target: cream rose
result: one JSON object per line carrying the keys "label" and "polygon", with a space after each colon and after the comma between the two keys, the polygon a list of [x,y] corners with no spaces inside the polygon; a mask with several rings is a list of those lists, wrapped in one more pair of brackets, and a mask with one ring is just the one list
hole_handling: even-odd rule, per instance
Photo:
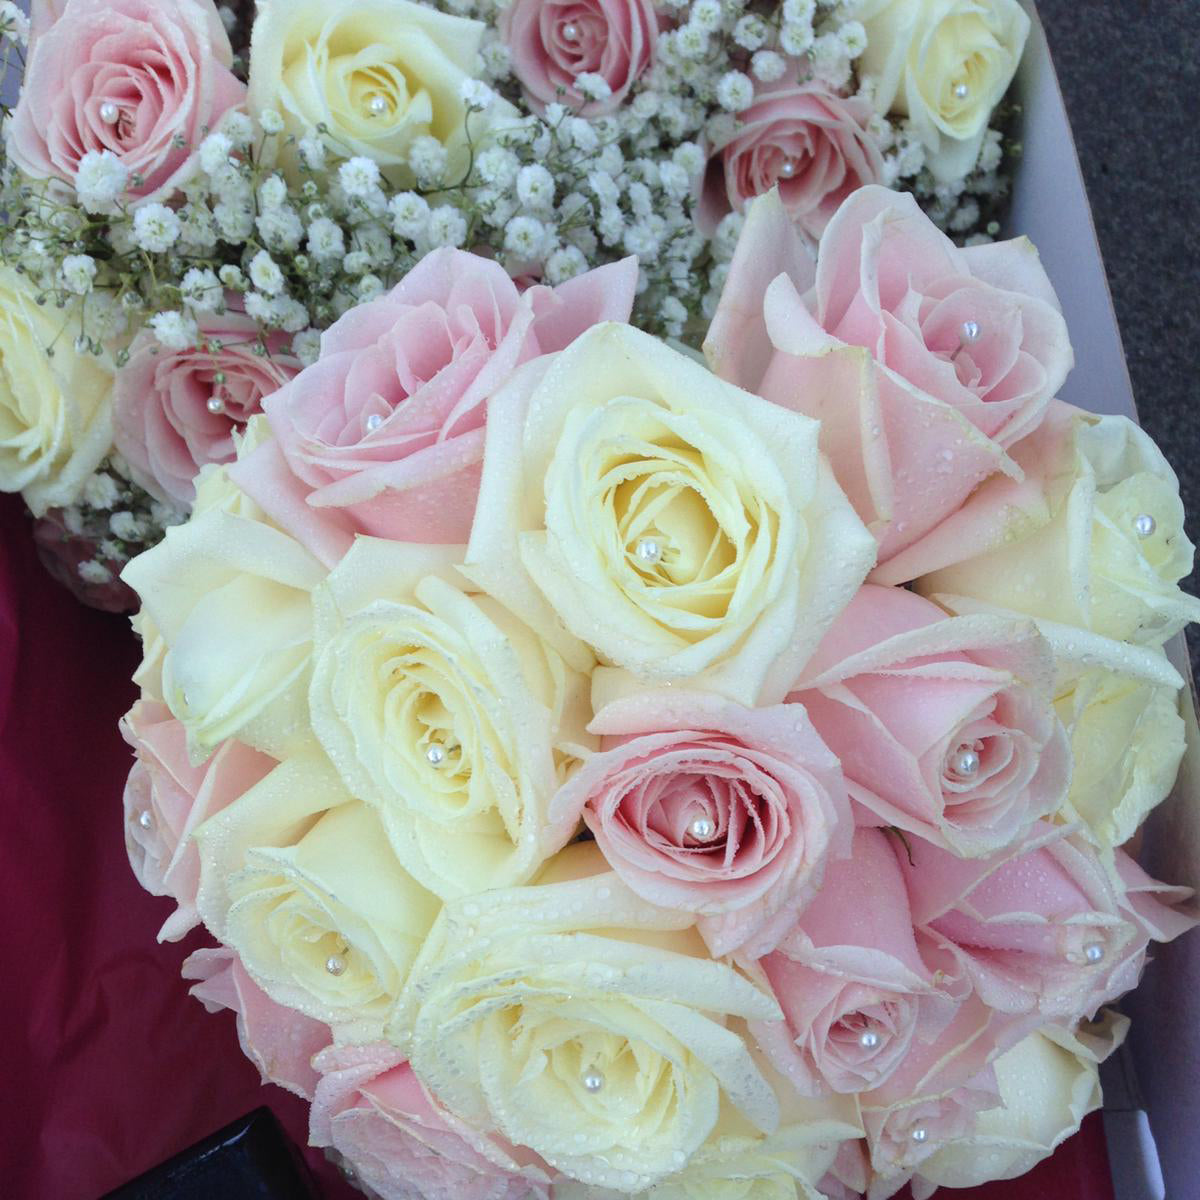
{"label": "cream rose", "polygon": [[[273,108],[283,119],[286,135],[321,137],[332,152],[343,157],[364,156],[377,162],[395,184],[407,186],[414,180],[407,158],[415,138],[433,136],[447,151],[446,179],[453,184],[465,170],[468,160],[467,109],[461,95],[462,83],[474,78],[484,25],[406,0],[271,0],[260,3],[252,32],[248,105],[255,114]],[[470,114],[470,135],[476,144],[494,119],[516,115],[511,106],[497,97],[486,112]],[[294,151],[279,139],[285,164],[295,165]]]}
{"label": "cream rose", "polygon": [[277,1002],[344,1030],[353,1041],[378,1037],[440,907],[438,901],[407,874],[395,858],[375,812],[346,793],[332,767],[319,753],[284,761],[257,785],[195,830],[202,870],[197,909],[216,938],[237,951],[250,975]]}
{"label": "cream rose", "polygon": [[9,267],[0,268],[0,491],[21,492],[30,510],[38,517],[51,508],[74,503],[84,482],[110,450],[112,439],[112,370],[104,359],[74,351],[71,336],[62,334],[70,316],[51,304],[39,305],[28,281]]}
{"label": "cream rose", "polygon": [[880,569],[884,575],[915,579],[918,592],[966,598],[1122,641],[1158,645],[1200,616],[1200,601],[1179,590],[1179,581],[1191,571],[1194,550],[1183,529],[1183,509],[1174,472],[1152,440],[1129,418],[1088,414],[1056,401],[1042,427],[1015,447],[1012,455],[1026,473],[1023,482],[996,478],[979,487],[956,516]]}
{"label": "cream rose", "polygon": [[162,639],[161,686],[165,703],[186,728],[192,756],[202,757],[231,736],[280,758],[307,724],[303,709],[312,645],[311,591],[326,575],[318,561],[286,533],[263,519],[240,515],[218,505],[194,516],[188,523],[168,529],[164,541],[130,561],[121,576],[141,598],[143,607]]}
{"label": "cream rose", "polygon": [[800,1098],[785,1081],[757,1060],[780,1100],[781,1111],[778,1129],[769,1135],[758,1132],[736,1109],[726,1106],[710,1138],[682,1169],[630,1199],[624,1191],[594,1188],[566,1179],[556,1181],[553,1200],[820,1200],[824,1193],[816,1185],[836,1160],[842,1142],[863,1136],[854,1100],[842,1097],[819,1102]]}
{"label": "cream rose", "polygon": [[1122,1043],[1129,1023],[1126,1017],[1106,1010],[1099,1021],[1072,1031],[1051,1026],[1034,1033],[997,1058],[993,1063],[1002,1103],[979,1113],[972,1133],[941,1148],[919,1166],[920,1180],[914,1180],[914,1196],[927,1197],[933,1189],[928,1184],[950,1188],[976,1187],[993,1180],[1012,1179],[1024,1174],[1078,1130],[1083,1117],[1101,1106],[1101,1091],[1097,1065]]}
{"label": "cream rose", "polygon": [[701,676],[701,686],[746,704],[778,702],[832,620],[849,600],[874,561],[875,542],[854,513],[817,448],[818,422],[771,404],[715,377],[697,362],[629,326],[603,323],[588,330],[563,352],[528,365],[491,402],[480,495],[464,571],[536,629],[549,630],[564,654],[578,662],[585,642],[605,661],[657,685]]}
{"label": "cream rose", "polygon": [[447,904],[421,952],[388,1034],[402,1040],[414,1070],[440,1104],[474,1128],[493,1129],[509,1142],[530,1147],[548,1163],[582,1182],[636,1193],[682,1168],[709,1138],[725,1105],[733,1106],[758,1132],[772,1132],[779,1122],[779,1103],[739,1031],[728,1026],[731,1018],[777,1018],[779,1009],[766,992],[728,965],[710,959],[688,916],[656,908],[639,899],[608,871],[595,845],[579,844],[556,856],[539,884]]}
{"label": "cream rose", "polygon": [[588,676],[572,670],[552,648],[488,596],[471,595],[433,575],[405,588],[406,559],[423,548],[360,537],[317,596],[317,650],[310,695],[313,728],[350,790],[376,808],[400,860],[424,885],[445,898],[527,882],[545,858],[567,843],[578,823],[572,814],[551,823],[547,809],[567,766],[596,743],[586,730],[590,714]]}
{"label": "cream rose", "polygon": [[867,49],[857,62],[861,73],[875,78],[874,98],[877,111],[909,117],[927,149],[926,162],[936,179],[947,181],[964,176],[974,167],[991,112],[1003,97],[1017,69],[1031,23],[1017,0],[869,0],[857,13],[867,34]]}

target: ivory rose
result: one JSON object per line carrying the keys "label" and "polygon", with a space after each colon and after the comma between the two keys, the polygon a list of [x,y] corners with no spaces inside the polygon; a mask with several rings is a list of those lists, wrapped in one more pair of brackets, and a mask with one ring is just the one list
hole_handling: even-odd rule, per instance
{"label": "ivory rose", "polygon": [[[513,70],[535,112],[551,102],[560,102],[590,118],[614,111],[622,104],[636,80],[654,64],[660,23],[652,0],[515,0],[501,12],[500,31],[510,51]],[[582,73],[600,77],[609,90],[603,98],[590,98],[581,91],[577,80]]]}
{"label": "ivory rose", "polygon": [[915,1042],[931,1043],[953,1017],[957,1004],[935,984],[934,973],[922,960],[914,936],[905,883],[887,832],[862,827],[855,832],[851,856],[828,863],[822,886],[775,951],[759,962],[784,1013],[784,1023],[757,1023],[752,1032],[781,1073],[804,1095],[875,1090],[899,1067]]}
{"label": "ivory rose", "polygon": [[920,576],[915,586],[923,593],[971,599],[1118,640],[1158,646],[1200,615],[1200,601],[1182,592],[1178,582],[1191,572],[1194,549],[1184,531],[1177,477],[1157,447],[1135,423],[1124,417],[1092,415],[1059,402],[1042,428],[1013,452],[1025,475],[1023,482],[993,480],[984,485],[953,519],[879,573],[894,578]]}
{"label": "ivory rose", "polygon": [[274,147],[288,171],[299,179],[299,164],[289,138],[318,137],[339,157],[364,156],[375,161],[398,187],[412,186],[414,176],[407,163],[415,139],[432,136],[447,151],[446,182],[457,183],[468,163],[467,120],[476,147],[495,119],[514,120],[517,114],[510,104],[496,97],[487,112],[469,114],[461,92],[463,83],[476,78],[476,60],[484,31],[483,24],[405,0],[259,0],[252,32],[248,105],[256,115],[271,109],[282,117],[284,129]]}
{"label": "ivory rose", "polygon": [[412,549],[376,539],[360,538],[318,592],[316,653],[310,697],[313,728],[348,787],[377,810],[401,863],[428,888],[445,898],[527,882],[547,856],[561,848],[576,831],[577,813],[553,817],[548,805],[568,766],[595,743],[585,730],[590,714],[587,677],[570,668],[553,648],[487,596],[465,594],[458,586],[434,575],[412,581]]}
{"label": "ivory rose", "polygon": [[865,187],[845,201],[824,230],[814,269],[777,195],[767,195],[752,204],[704,349],[716,373],[781,405],[822,420],[821,445],[858,514],[878,538],[882,565],[952,515],[982,481],[999,472],[1019,475],[1005,449],[1035,429],[1073,361],[1057,300],[1031,246],[1026,239],[960,250],[938,231],[910,197],[879,187]]}
{"label": "ivory rose", "polygon": [[926,164],[939,182],[962,178],[974,168],[991,113],[1003,97],[1018,67],[1031,22],[1017,0],[869,0],[856,11],[867,34],[867,47],[857,64],[860,72],[873,78],[876,110],[908,117],[926,148]]}
{"label": "ivory rose", "polygon": [[140,596],[144,610],[162,638],[161,680],[165,703],[186,728],[192,752],[202,757],[231,736],[279,758],[298,734],[298,706],[303,704],[312,649],[311,591],[326,575],[322,567],[300,544],[256,510],[240,513],[218,505],[201,511],[185,524],[169,528],[163,541],[130,561],[121,576]]}
{"label": "ivory rose", "polygon": [[872,111],[865,99],[839,96],[817,82],[799,83],[789,78],[778,84],[760,87],[751,105],[738,113],[736,129],[708,144],[709,158],[697,212],[699,228],[710,234],[726,212],[741,212],[752,199],[776,186],[789,217],[806,236],[817,239],[839,206],[855,189],[882,181],[883,159],[875,138],[867,128]]}
{"label": "ivory rose", "polygon": [[[320,359],[264,402],[277,442],[234,473],[239,483],[270,511],[290,502],[302,514],[306,540],[330,567],[348,545],[350,530],[403,541],[463,542],[471,529],[490,399],[522,362],[562,348],[594,322],[629,317],[636,280],[636,261],[631,259],[586,273],[553,290],[538,285],[521,293],[500,265],[465,251],[442,249],[428,254],[389,294],[352,310],[322,335]],[[321,537],[335,549],[321,552]]]}
{"label": "ivory rose", "polygon": [[962,856],[978,856],[1004,848],[1040,818],[1056,812],[1066,796],[1072,770],[1068,739],[1054,709],[1054,662],[1049,646],[1030,622],[988,614],[949,618],[935,605],[903,589],[865,585],[848,605],[819,647],[788,699],[805,706],[820,736],[840,758],[859,823],[896,826]]}
{"label": "ivory rose", "polygon": [[320,1071],[310,1118],[310,1145],[332,1148],[345,1157],[357,1176],[384,1200],[408,1200],[415,1188],[422,1200],[547,1200],[548,1176],[527,1151],[521,1164],[512,1155],[521,1153],[456,1120],[435,1103],[397,1049],[384,1041],[361,1046],[330,1047],[317,1056],[314,1066]]}
{"label": "ivory rose", "polygon": [[560,354],[527,367],[491,401],[480,494],[464,569],[469,576],[578,662],[586,642],[604,659],[655,685],[695,678],[699,686],[747,704],[778,702],[828,625],[857,588],[873,560],[874,543],[853,512],[817,449],[818,425],[719,380],[690,358],[630,326],[606,324],[591,328]]}
{"label": "ivory rose", "polygon": [[300,362],[285,352],[286,336],[275,332],[266,336],[267,355],[254,352],[259,340],[259,325],[245,315],[232,310],[220,315],[202,315],[198,321],[204,345],[181,350],[164,349],[150,329],[139,331],[128,348],[128,361],[116,373],[113,397],[115,445],[129,465],[134,481],[160,500],[184,507],[195,498],[194,478],[203,464],[230,462],[235,456],[233,433],[261,408],[262,399],[283,385],[300,370]]}
{"label": "ivory rose", "polygon": [[936,1187],[963,1188],[1021,1176],[1077,1131],[1084,1116],[1100,1107],[1102,1098],[1097,1065],[1122,1043],[1129,1021],[1119,1014],[1106,1012],[1102,1021],[1074,1032],[1054,1025],[1032,1034],[998,1057],[993,1063],[1002,1104],[979,1113],[974,1129],[968,1135],[946,1145],[920,1164],[920,1177],[913,1182],[914,1197],[925,1200]]}
{"label": "ivory rose", "polygon": [[131,204],[167,198],[184,185],[194,170],[198,144],[226,113],[244,102],[246,87],[231,73],[232,49],[213,0],[70,0],[62,18],[47,27],[43,18],[32,46],[7,145],[14,162],[28,176],[72,183],[85,154],[111,152],[129,174],[125,195]]}
{"label": "ivory rose", "polygon": [[1084,840],[1066,828],[1042,823],[1024,841],[987,859],[964,860],[926,843],[913,843],[912,861],[902,860],[914,922],[926,943],[926,958],[948,976],[964,978],[990,1008],[1002,1013],[1035,1013],[1043,1021],[1062,1021],[1091,1012],[1136,984],[1150,940],[1169,940],[1191,926],[1191,918],[1173,907],[1189,892],[1157,885],[1118,850],[1115,866],[1107,866]]}
{"label": "ivory rose", "polygon": [[[59,337],[65,315],[52,305],[38,305],[29,281],[10,267],[0,267],[0,491],[21,493],[31,511],[39,517],[49,509],[75,503],[83,484],[111,449],[112,429],[111,403],[112,369],[105,359],[77,352]],[[52,358],[46,351],[54,346]]]}
{"label": "ivory rose", "polygon": [[[814,1200],[825,1193],[817,1184],[849,1139],[860,1138],[863,1131],[852,1099],[839,1097],[818,1101],[800,1097],[756,1055],[754,1060],[776,1092],[780,1105],[779,1125],[772,1133],[762,1134],[731,1106],[724,1106],[719,1119],[707,1142],[676,1172],[634,1196],[633,1200],[775,1200]],[[553,1200],[626,1200],[628,1193],[617,1189],[597,1188],[561,1177],[555,1184]]]}
{"label": "ivory rose", "polygon": [[257,1067],[264,1083],[275,1083],[311,1102],[319,1079],[311,1060],[329,1045],[332,1035],[328,1026],[286,1006],[275,1003],[252,979],[234,951],[223,947],[197,949],[184,961],[183,978],[196,981],[189,991],[211,1012],[226,1008],[236,1014],[239,1041],[243,1052]]}
{"label": "ivory rose", "polygon": [[759,955],[775,945],[800,907],[815,895],[830,858],[843,858],[849,849],[852,824],[838,762],[816,735],[802,708],[790,704],[750,710],[711,695],[676,690],[640,692],[604,705],[588,728],[603,737],[602,752],[590,756],[554,799],[550,816],[573,827],[581,815],[610,865],[635,893],[656,904],[698,915],[700,930],[716,958],[751,943]]}
{"label": "ivory rose", "polygon": [[440,905],[397,862],[376,814],[344,791],[336,773],[318,751],[286,760],[232,804],[210,817],[195,833],[201,861],[201,882],[197,905],[204,922],[217,938],[237,952],[250,975],[276,1002],[340,1029],[354,1041],[378,1038]]}
{"label": "ivory rose", "polygon": [[410,1034],[412,1068],[439,1103],[472,1128],[494,1130],[509,1142],[529,1147],[552,1166],[585,1183],[639,1192],[676,1171],[706,1142],[725,1106],[733,1106],[758,1131],[772,1131],[779,1121],[779,1103],[731,1018],[778,1018],[775,1001],[733,968],[710,958],[688,915],[649,906],[608,871],[596,847],[581,844],[562,851],[536,884],[447,904],[423,947],[389,1030],[389,1038]]}
{"label": "ivory rose", "polygon": [[200,922],[195,903],[199,880],[199,857],[190,835],[199,824],[261,780],[276,763],[273,759],[235,741],[226,741],[203,765],[193,765],[188,756],[186,731],[161,702],[139,700],[121,721],[121,733],[138,755],[124,791],[125,839],[131,865],[140,884],[154,895],[170,895],[179,904],[158,933],[160,940],[178,940]]}

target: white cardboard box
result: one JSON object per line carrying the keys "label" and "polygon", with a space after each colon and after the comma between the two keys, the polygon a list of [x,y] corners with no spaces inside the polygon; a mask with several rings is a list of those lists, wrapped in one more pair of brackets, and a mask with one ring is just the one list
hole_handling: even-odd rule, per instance
{"label": "white cardboard box", "polygon": [[[1015,176],[1013,203],[1006,222],[1006,235],[1025,234],[1033,240],[1061,300],[1077,362],[1060,396],[1089,411],[1136,416],[1136,408],[1112,302],[1067,115],[1042,28],[1032,0],[1023,0],[1034,21],[1017,82],[1017,93],[1023,107],[1020,136],[1025,150]],[[1106,1134],[1118,1200],[1196,1200],[1200,1195],[1200,937],[1193,933],[1157,950],[1140,987],[1122,1006],[1134,1018],[1129,1043],[1104,1069]],[[1185,644],[1181,635],[1168,645],[1168,653],[1190,684],[1183,697],[1189,744],[1176,789],[1145,825],[1141,861],[1155,877],[1200,889],[1200,747]]]}

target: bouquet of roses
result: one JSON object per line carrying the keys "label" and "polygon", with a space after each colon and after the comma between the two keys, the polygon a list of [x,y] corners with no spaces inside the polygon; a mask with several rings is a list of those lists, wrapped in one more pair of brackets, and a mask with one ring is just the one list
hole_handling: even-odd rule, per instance
{"label": "bouquet of roses", "polygon": [[431,249],[465,247],[497,261],[519,285],[559,285],[589,269],[636,254],[639,265],[632,323],[657,335],[698,341],[724,284],[748,199],[775,186],[798,232],[813,242],[843,199],[862,184],[885,184],[914,193],[934,220],[964,241],[989,240],[1006,187],[1003,99],[1024,46],[1029,20],[1015,0],[446,0],[279,0],[218,8],[209,0],[32,0],[32,23],[8,0],[0,6],[0,32],[23,65],[23,91],[4,124],[0,203],[10,222],[0,238],[0,302],[12,318],[0,330],[0,489],[21,492],[39,523],[35,534],[51,568],[92,603],[121,609],[134,601],[116,577],[123,563],[192,511],[198,469],[234,458],[234,436],[275,390],[316,358],[319,334],[352,307],[387,293]]}
{"label": "bouquet of roses", "polygon": [[1130,420],[1091,415],[1053,399],[1073,361],[1054,291],[1026,240],[957,249],[910,198],[876,186],[852,193],[826,226],[814,265],[779,194],[753,203],[704,347],[708,363],[629,324],[639,273],[631,259],[521,291],[498,264],[450,247],[430,251],[390,293],[349,311],[323,335],[317,360],[264,400],[229,464],[201,469],[192,518],[125,567],[146,652],[124,731],[137,755],[125,796],[129,855],[143,885],[178,902],[161,935],[176,939],[202,921],[219,945],[193,953],[184,970],[205,1005],[236,1010],[242,1046],[264,1075],[311,1101],[311,1137],[382,1197],[505,1198],[887,1197],[1016,1176],[1053,1150],[1099,1102],[1097,1063],[1120,1042],[1127,1021],[1104,1006],[1135,985],[1150,947],[1192,926],[1185,890],[1151,880],[1120,847],[1171,788],[1184,745],[1177,676],[1161,646],[1200,610],[1177,586],[1192,563],[1173,472]]}

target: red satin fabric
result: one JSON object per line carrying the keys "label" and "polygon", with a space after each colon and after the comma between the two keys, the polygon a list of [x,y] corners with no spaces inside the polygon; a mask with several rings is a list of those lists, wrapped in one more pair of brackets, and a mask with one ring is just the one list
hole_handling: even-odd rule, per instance
{"label": "red satin fabric", "polygon": [[[144,894],[131,874],[124,849],[120,795],[131,757],[115,723],[135,697],[130,679],[139,651],[124,619],[85,609],[48,576],[36,560],[28,521],[15,497],[0,500],[0,800],[4,818],[0,840],[0,919],[4,929],[0,974],[0,1015],[4,1037],[0,1069],[0,1194],[10,1200],[93,1200],[262,1103],[270,1104],[298,1145],[306,1142],[306,1105],[280,1088],[261,1088],[256,1070],[239,1051],[232,1013],[210,1015],[189,996],[178,971],[185,956],[205,941],[199,933],[178,944],[156,945],[155,935],[173,902]],[[1102,1129],[1095,1116],[1053,1158],[1022,1179],[946,1195],[966,1200],[1113,1200]],[[327,1200],[351,1200],[356,1195],[316,1152],[307,1152]]]}

